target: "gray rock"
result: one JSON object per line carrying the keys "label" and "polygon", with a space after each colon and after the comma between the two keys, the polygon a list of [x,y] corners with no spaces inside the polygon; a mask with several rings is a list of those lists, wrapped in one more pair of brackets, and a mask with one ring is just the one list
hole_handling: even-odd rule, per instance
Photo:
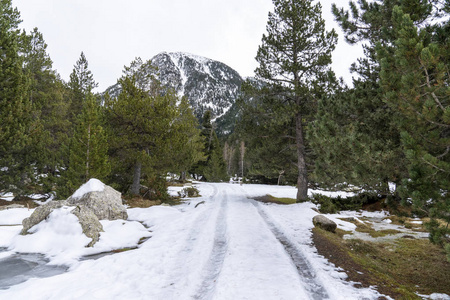
{"label": "gray rock", "polygon": [[333,221],[329,219],[322,215],[317,215],[313,217],[313,223],[315,227],[318,227],[323,229],[334,233],[337,227],[337,224]]}
{"label": "gray rock", "polygon": [[92,246],[98,241],[100,236],[100,232],[104,232],[102,225],[99,221],[97,217],[92,210],[83,205],[79,205],[72,210],[71,213],[78,217],[78,218],[83,230],[83,233],[88,237],[93,240],[88,244],[88,248]]}
{"label": "gray rock", "polygon": [[98,221],[105,219],[111,220],[122,219],[127,219],[128,217],[125,206],[122,205],[121,193],[106,185],[103,191],[95,191],[84,194],[82,197],[76,198],[69,197],[66,201],[51,201],[37,208],[30,217],[23,220],[23,228],[21,232],[22,235],[28,234],[29,229],[46,219],[53,210],[66,206],[73,206],[71,213],[77,217],[82,228],[84,234],[93,240],[88,245],[89,247],[94,245],[99,239],[100,234],[103,230],[102,224]]}
{"label": "gray rock", "polygon": [[[78,205],[70,212],[77,217],[82,228],[84,234],[93,240],[88,244],[89,247],[94,245],[99,239],[100,234],[103,230],[103,228],[97,217],[90,208],[83,205]],[[51,212],[64,206],[70,206],[67,201],[51,201],[39,207],[33,212],[29,218],[24,219],[22,223],[23,227],[21,234],[24,235],[28,234],[28,230],[32,227],[38,224],[43,221],[49,216]]]}
{"label": "gray rock", "polygon": [[81,198],[75,198],[69,197],[67,201],[69,205],[83,205],[91,209],[96,216],[100,220],[106,220],[127,219],[128,217],[127,212],[125,207],[122,203],[121,193],[110,187],[106,185],[105,186],[103,191],[95,191],[84,194]]}
{"label": "gray rock", "polygon": [[54,210],[62,207],[67,205],[67,201],[51,201],[49,202],[36,208],[34,212],[32,213],[30,217],[26,218],[22,221],[23,228],[21,232],[22,236],[23,235],[27,234],[29,229],[39,223],[46,219],[50,213]]}

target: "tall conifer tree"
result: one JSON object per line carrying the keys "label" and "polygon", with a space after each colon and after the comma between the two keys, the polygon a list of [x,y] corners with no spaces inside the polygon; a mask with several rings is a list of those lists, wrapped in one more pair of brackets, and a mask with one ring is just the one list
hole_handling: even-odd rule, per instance
{"label": "tall conifer tree", "polygon": [[29,183],[35,180],[32,165],[35,161],[35,155],[33,151],[34,143],[39,139],[40,127],[38,120],[34,117],[33,106],[28,96],[29,88],[29,79],[22,69],[23,59],[19,52],[20,35],[18,27],[21,21],[18,10],[11,7],[11,0],[0,0],[0,108],[0,190],[8,190],[23,193]]}
{"label": "tall conifer tree", "polygon": [[56,179],[53,175],[57,175],[57,169],[62,167],[62,159],[63,153],[61,145],[67,143],[67,139],[70,128],[70,122],[68,116],[69,103],[63,98],[67,94],[63,82],[52,68],[52,62],[47,52],[47,45],[44,40],[43,36],[35,27],[30,34],[22,33],[22,50],[24,58],[24,69],[27,73],[30,79],[29,99],[34,104],[35,110],[34,114],[36,118],[39,118],[42,125],[43,134],[35,146],[40,149],[36,165],[40,172],[47,173],[48,176],[41,177],[41,180],[47,182],[47,189],[51,187]]}
{"label": "tall conifer tree", "polygon": [[[393,12],[394,33],[397,37],[394,46],[394,56],[389,55],[385,48],[379,45],[378,52],[381,59],[381,82],[385,92],[386,103],[399,112],[400,117],[395,120],[401,133],[402,144],[408,164],[409,177],[403,180],[402,193],[404,198],[411,198],[417,208],[440,218],[450,221],[448,213],[450,209],[450,96],[450,56],[449,22],[419,29],[415,26],[410,14],[404,13],[400,6],[395,6]],[[435,242],[445,236],[445,232],[441,237],[437,237]]]}
{"label": "tall conifer tree", "polygon": [[290,115],[276,116],[280,118],[292,118],[295,129],[295,139],[296,143],[298,176],[297,183],[298,190],[297,201],[306,201],[308,193],[308,176],[306,156],[305,126],[314,109],[317,99],[317,94],[321,84],[327,76],[331,59],[331,53],[334,49],[337,42],[337,35],[334,30],[326,33],[324,21],[321,16],[321,3],[313,4],[311,0],[274,0],[275,9],[274,13],[269,13],[269,19],[267,25],[267,34],[263,34],[262,43],[258,50],[256,59],[260,65],[256,70],[257,77],[272,85],[277,86],[280,92],[273,104],[278,105],[289,106]]}
{"label": "tall conifer tree", "polygon": [[71,90],[71,105],[70,110],[74,118],[81,112],[83,105],[83,101],[88,93],[98,86],[98,83],[94,80],[92,72],[89,69],[89,65],[84,52],[81,52],[80,57],[77,61],[71,74],[70,75],[70,79],[68,84]]}
{"label": "tall conifer tree", "polygon": [[108,144],[105,130],[103,128],[103,118],[101,110],[102,109],[92,93],[88,90],[83,106],[81,114],[77,116],[76,120],[74,133],[69,142],[69,162],[68,169],[64,177],[66,182],[66,187],[68,194],[72,193],[82,184],[86,182],[91,178],[95,178],[103,180],[108,176],[111,168],[109,163],[108,154]]}
{"label": "tall conifer tree", "polygon": [[380,0],[370,1],[363,0],[356,2],[350,1],[350,10],[339,9],[333,4],[333,12],[345,35],[346,41],[352,44],[362,43],[365,56],[357,60],[351,67],[351,71],[358,75],[353,81],[354,87],[349,89],[341,89],[335,93],[321,100],[316,121],[314,125],[313,144],[317,157],[315,179],[333,184],[341,182],[345,182],[379,192],[386,195],[390,193],[388,182],[394,182],[399,186],[402,179],[408,176],[400,135],[396,122],[401,116],[398,110],[386,103],[383,89],[380,84],[380,66],[376,48],[378,44],[382,46],[387,56],[394,57],[392,46],[395,40],[395,33],[393,29],[392,13],[394,5],[401,5],[413,16],[415,24],[423,24],[432,12],[432,1],[414,0],[394,0],[384,1]]}
{"label": "tall conifer tree", "polygon": [[129,192],[133,195],[139,195],[141,184],[144,179],[150,179],[147,183],[166,175],[170,171],[182,171],[202,156],[197,153],[200,141],[193,116],[186,99],[179,99],[174,92],[163,88],[155,76],[156,72],[150,60],[144,63],[138,58],[125,68],[124,74],[118,81],[121,87],[121,92],[117,98],[112,99],[107,97],[105,103],[111,139],[111,154],[116,162],[115,167],[116,180],[119,180],[123,191]]}

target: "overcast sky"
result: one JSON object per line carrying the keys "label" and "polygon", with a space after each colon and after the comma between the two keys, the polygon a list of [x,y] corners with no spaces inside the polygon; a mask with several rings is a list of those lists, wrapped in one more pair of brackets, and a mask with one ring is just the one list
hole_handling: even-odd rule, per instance
{"label": "overcast sky", "polygon": [[[223,62],[237,71],[243,76],[252,76],[257,64],[254,58],[266,27],[268,12],[273,10],[272,0],[100,0],[13,0],[13,5],[20,11],[23,22],[20,26],[28,31],[36,27],[43,33],[54,68],[60,73],[63,79],[67,81],[75,63],[83,50],[89,63],[89,67],[99,85],[98,91],[103,91],[121,76],[124,65],[128,65],[136,56],[146,60],[163,51],[172,52],[180,51],[195,54]],[[347,69],[362,53],[358,47],[346,45],[341,33],[339,43],[334,55],[333,67],[338,76],[343,76],[349,84],[352,78]],[[338,28],[331,13],[331,2],[346,7],[349,0],[322,1],[323,13],[328,28]]]}

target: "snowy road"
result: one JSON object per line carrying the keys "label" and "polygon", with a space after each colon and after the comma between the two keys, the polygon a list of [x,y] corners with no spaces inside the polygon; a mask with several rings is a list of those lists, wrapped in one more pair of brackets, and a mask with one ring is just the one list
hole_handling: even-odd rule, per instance
{"label": "snowy road", "polygon": [[[264,205],[249,198],[266,193],[259,186],[224,184],[201,184],[199,188],[203,197],[192,201],[190,205],[184,205],[177,208],[167,207],[154,207],[147,209],[129,209],[129,219],[142,222],[152,231],[152,237],[137,249],[93,260],[76,262],[67,273],[47,278],[33,279],[0,292],[0,299],[223,299],[377,299],[379,294],[372,289],[358,289],[344,280],[345,275],[317,254],[311,243],[311,219],[315,214],[310,203],[298,204],[288,206]],[[206,202],[193,208],[200,201]]]}

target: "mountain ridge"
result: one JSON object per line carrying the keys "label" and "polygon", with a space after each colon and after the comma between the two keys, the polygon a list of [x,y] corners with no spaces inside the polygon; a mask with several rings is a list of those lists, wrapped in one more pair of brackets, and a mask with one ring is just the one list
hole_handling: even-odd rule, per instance
{"label": "mountain ridge", "polygon": [[[221,62],[201,56],[185,52],[162,52],[154,56],[151,60],[152,66],[157,68],[157,77],[164,87],[173,88],[180,97],[187,97],[193,109],[195,115],[200,119],[205,111],[210,110],[214,119],[221,117],[231,108],[240,94],[240,89],[244,80],[236,70]],[[110,96],[117,97],[121,89],[119,83],[107,88],[106,92],[110,93]]]}

